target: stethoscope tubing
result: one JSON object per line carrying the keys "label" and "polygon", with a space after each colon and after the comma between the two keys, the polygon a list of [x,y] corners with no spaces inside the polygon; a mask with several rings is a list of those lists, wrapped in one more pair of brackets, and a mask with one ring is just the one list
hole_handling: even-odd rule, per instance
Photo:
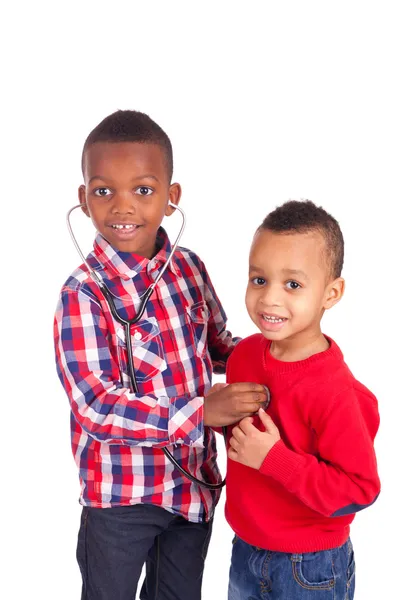
{"label": "stethoscope tubing", "polygon": [[[82,208],[83,204],[76,205],[69,210],[66,217],[68,230],[72,240],[79,255],[86,267],[92,279],[98,286],[105,298],[109,306],[111,312],[116,321],[124,327],[128,358],[129,378],[132,391],[137,394],[139,392],[135,374],[133,352],[130,330],[131,326],[137,323],[142,317],[148,302],[156,286],[169,264],[179,243],[185,227],[186,219],[184,211],[178,206],[170,202],[169,204],[178,210],[182,216],[182,225],[167,260],[158,274],[155,280],[141,297],[140,305],[136,314],[132,319],[128,320],[123,319],[119,314],[117,310],[111,293],[99,274],[89,265],[78,243],[73,231],[70,220],[70,215],[75,209]],[[194,483],[211,490],[219,490],[225,486],[226,480],[214,484],[198,479],[180,465],[167,448],[163,447],[162,450],[170,462],[188,479]],[[225,441],[226,439],[226,428],[223,429]]]}

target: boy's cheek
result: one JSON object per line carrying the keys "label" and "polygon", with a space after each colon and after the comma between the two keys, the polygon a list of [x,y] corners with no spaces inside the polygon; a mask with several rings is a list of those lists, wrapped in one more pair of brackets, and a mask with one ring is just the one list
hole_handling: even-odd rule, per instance
{"label": "boy's cheek", "polygon": [[254,313],[256,300],[254,296],[251,291],[247,289],[245,298],[245,302],[247,310],[250,315]]}

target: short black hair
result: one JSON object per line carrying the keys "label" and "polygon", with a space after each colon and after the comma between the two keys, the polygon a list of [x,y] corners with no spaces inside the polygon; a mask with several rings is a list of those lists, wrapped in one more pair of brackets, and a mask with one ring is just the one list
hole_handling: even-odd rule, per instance
{"label": "short black hair", "polygon": [[84,173],[84,159],[87,149],[94,144],[100,142],[113,143],[124,142],[151,143],[160,146],[164,152],[169,179],[171,180],[173,171],[173,157],[172,146],[169,138],[160,126],[156,123],[146,114],[138,111],[130,110],[118,110],[108,116],[95,127],[88,136],[84,144],[82,155],[82,170]]}
{"label": "short black hair", "polygon": [[258,230],[268,230],[279,233],[306,233],[316,231],[322,235],[325,241],[326,247],[326,251],[331,273],[334,278],[340,277],[342,271],[344,258],[344,239],[338,222],[326,211],[309,200],[300,201],[290,200],[283,204],[267,215]]}

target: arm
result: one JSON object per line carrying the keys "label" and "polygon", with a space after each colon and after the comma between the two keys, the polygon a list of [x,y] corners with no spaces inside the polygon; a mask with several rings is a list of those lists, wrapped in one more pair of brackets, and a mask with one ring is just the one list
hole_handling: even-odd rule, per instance
{"label": "arm", "polygon": [[310,454],[299,454],[288,448],[280,438],[279,433],[269,416],[260,412],[260,417],[267,431],[261,433],[251,424],[250,436],[259,437],[258,444],[269,446],[264,454],[265,458],[258,465],[260,473],[273,478],[313,510],[327,517],[341,516],[355,513],[372,504],[379,495],[380,486],[373,443],[379,424],[379,419],[376,401],[371,395],[351,387],[334,398],[330,405],[330,409],[316,426],[316,434],[318,438],[318,457]]}
{"label": "arm", "polygon": [[56,312],[54,328],[56,359],[58,374],[62,384],[69,398],[73,416],[85,432],[98,441],[105,443],[160,447],[175,443],[180,443],[199,447],[203,447],[203,398],[173,397],[133,394],[120,383],[119,368],[110,351],[109,332],[103,311],[96,300],[81,289],[77,290],[65,289],[62,293]]}
{"label": "arm", "polygon": [[235,346],[241,339],[237,337],[233,338],[231,332],[226,329],[226,324],[227,318],[203,262],[202,264],[203,268],[202,273],[205,286],[205,297],[210,314],[208,322],[208,346],[213,365],[213,371],[217,374],[223,374],[226,370],[226,363]]}

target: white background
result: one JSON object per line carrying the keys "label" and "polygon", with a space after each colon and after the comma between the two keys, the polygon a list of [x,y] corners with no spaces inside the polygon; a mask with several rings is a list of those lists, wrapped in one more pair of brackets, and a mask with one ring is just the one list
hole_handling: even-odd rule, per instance
{"label": "white background", "polygon": [[[379,397],[382,422],[376,445],[383,488],[377,504],[356,516],[352,531],[357,561],[357,600],[397,597],[399,521],[398,450],[399,396],[399,267],[398,234],[400,107],[399,78],[400,35],[397,2],[306,1],[286,2],[92,2],[14,2],[3,11],[2,54],[2,297],[2,408],[2,574],[1,597],[70,600],[80,598],[80,577],[74,556],[80,511],[78,478],[69,445],[69,406],[55,373],[52,342],[52,319],[61,284],[80,262],[65,229],[64,213],[77,199],[81,148],[88,133],[102,118],[120,107],[148,112],[170,135],[175,153],[175,180],[181,182],[188,223],[182,243],[198,252],[207,265],[235,335],[248,335],[254,331],[244,306],[248,247],[254,230],[269,210],[290,198],[308,198],[324,206],[340,221],[346,241],[345,271],[347,289],[343,301],[324,318],[324,330],[338,341],[354,374]],[[222,498],[204,576],[204,599],[213,600],[226,597],[232,533],[224,522]],[[85,251],[91,250],[92,231],[83,221],[78,227]],[[175,215],[166,224],[172,236],[176,230]]]}

